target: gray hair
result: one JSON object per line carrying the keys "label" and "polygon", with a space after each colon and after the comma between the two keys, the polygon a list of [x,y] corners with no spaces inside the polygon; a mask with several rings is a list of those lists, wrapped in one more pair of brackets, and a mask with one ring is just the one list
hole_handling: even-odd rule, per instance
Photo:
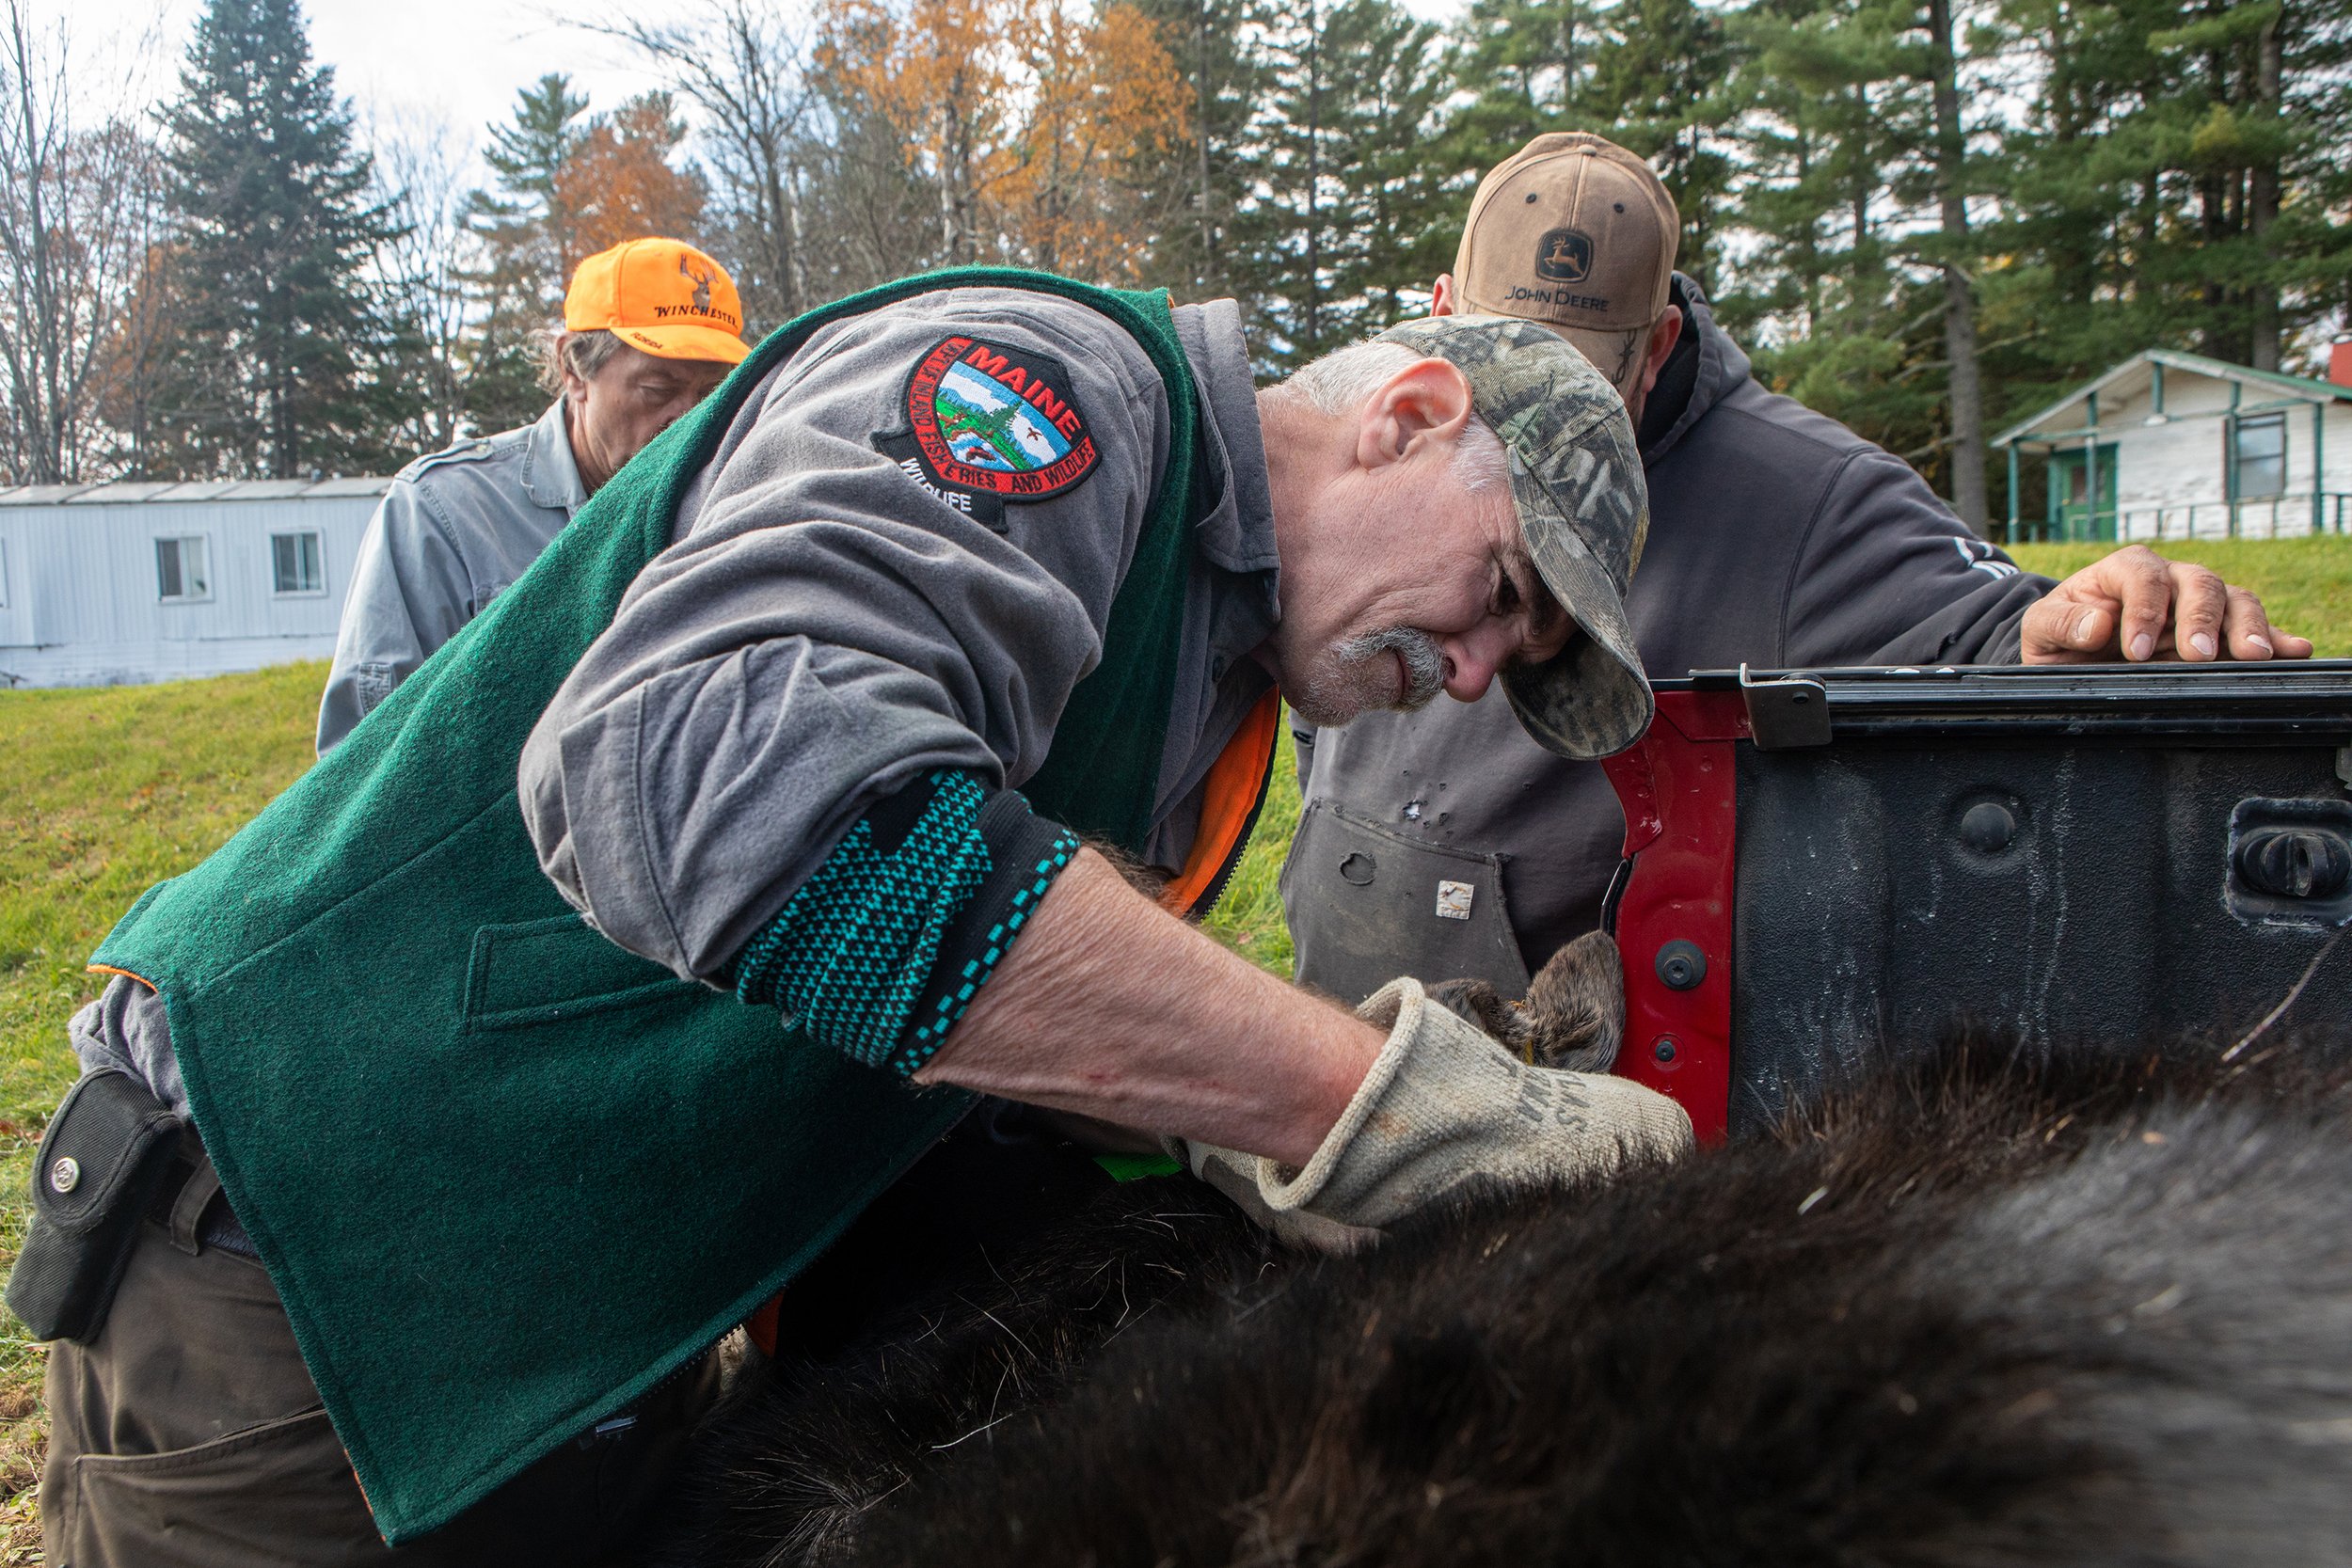
{"label": "gray hair", "polygon": [[539,386],[550,394],[562,392],[566,371],[583,380],[592,378],[624,345],[615,334],[606,329],[569,331],[557,324],[538,334],[533,345]]}
{"label": "gray hair", "polygon": [[[1324,416],[1336,417],[1356,413],[1391,376],[1424,356],[1401,342],[1370,340],[1346,346],[1310,362],[1279,385],[1277,392],[1295,398]],[[1466,492],[1475,493],[1508,480],[1508,457],[1499,438],[1483,420],[1473,414],[1456,443],[1453,473]]]}

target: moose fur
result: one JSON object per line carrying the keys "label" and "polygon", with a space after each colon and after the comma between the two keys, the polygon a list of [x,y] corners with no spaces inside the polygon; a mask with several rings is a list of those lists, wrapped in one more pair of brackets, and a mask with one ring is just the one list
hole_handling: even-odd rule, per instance
{"label": "moose fur", "polygon": [[670,1548],[675,1562],[1016,1565],[1534,1564],[2311,1565],[2352,1560],[2352,1053],[2333,1044],[2035,1053],[1963,1039],[1792,1111],[1774,1132],[1613,1181],[1479,1196],[1398,1227],[1380,1245],[1346,1259],[1279,1254],[1203,1186],[1168,1179],[1093,1191],[1010,1250],[976,1252],[836,1347],[783,1361],[706,1438]]}

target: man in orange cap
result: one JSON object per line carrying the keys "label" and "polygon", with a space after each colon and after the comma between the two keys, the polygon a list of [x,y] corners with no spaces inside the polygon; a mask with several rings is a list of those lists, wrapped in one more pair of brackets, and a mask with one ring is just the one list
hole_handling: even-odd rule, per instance
{"label": "man in orange cap", "polygon": [[707,395],[746,354],[739,296],[726,272],[703,252],[677,240],[648,236],[626,242],[583,260],[570,279],[562,327],[547,334],[542,381],[557,401],[532,425],[466,441],[411,463],[395,478],[363,539],[318,721],[317,751],[326,752],[420,664],[528,568],[582,502],[674,420]]}

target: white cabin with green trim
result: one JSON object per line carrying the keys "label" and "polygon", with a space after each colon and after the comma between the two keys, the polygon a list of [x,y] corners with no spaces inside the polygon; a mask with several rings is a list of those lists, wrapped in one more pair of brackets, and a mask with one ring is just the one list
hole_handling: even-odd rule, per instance
{"label": "white cabin with green trim", "polygon": [[[2145,351],[1994,437],[1992,448],[2007,452],[2010,475],[2010,539],[2140,541],[2169,538],[2280,537],[2352,531],[2352,343],[2336,345],[2328,382],[2255,370],[2194,354],[2160,349]],[[2020,516],[2022,463],[2038,454],[2047,466],[2047,497],[2041,517]]]}

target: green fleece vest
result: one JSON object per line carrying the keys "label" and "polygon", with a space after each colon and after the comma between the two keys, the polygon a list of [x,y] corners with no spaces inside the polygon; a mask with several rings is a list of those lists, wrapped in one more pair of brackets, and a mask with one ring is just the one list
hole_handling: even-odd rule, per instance
{"label": "green fleece vest", "polygon": [[1167,471],[1110,614],[1104,660],[1075,689],[1028,795],[1040,812],[1136,849],[1152,818],[1191,546],[1199,405],[1165,295],[1107,291],[1045,275],[974,268],[906,279],[804,315],[767,339],[721,388],[602,488],[524,576],[421,668],[338,748],[201,865],[148,891],[107,938],[93,962],[144,978],[161,992],[196,1121],[237,1215],[261,1255],[384,1534],[394,1543],[429,1531],[696,1356],[801,1269],[962,1114],[968,1096],[917,1089],[813,1044],[767,1010],[675,976],[590,930],[540,872],[517,806],[517,759],[534,722],[644,566],[668,545],[678,500],[755,385],[823,325],[931,290],[993,284],[1067,296],[1116,320],[1152,357],[1166,386],[1171,423]]}

